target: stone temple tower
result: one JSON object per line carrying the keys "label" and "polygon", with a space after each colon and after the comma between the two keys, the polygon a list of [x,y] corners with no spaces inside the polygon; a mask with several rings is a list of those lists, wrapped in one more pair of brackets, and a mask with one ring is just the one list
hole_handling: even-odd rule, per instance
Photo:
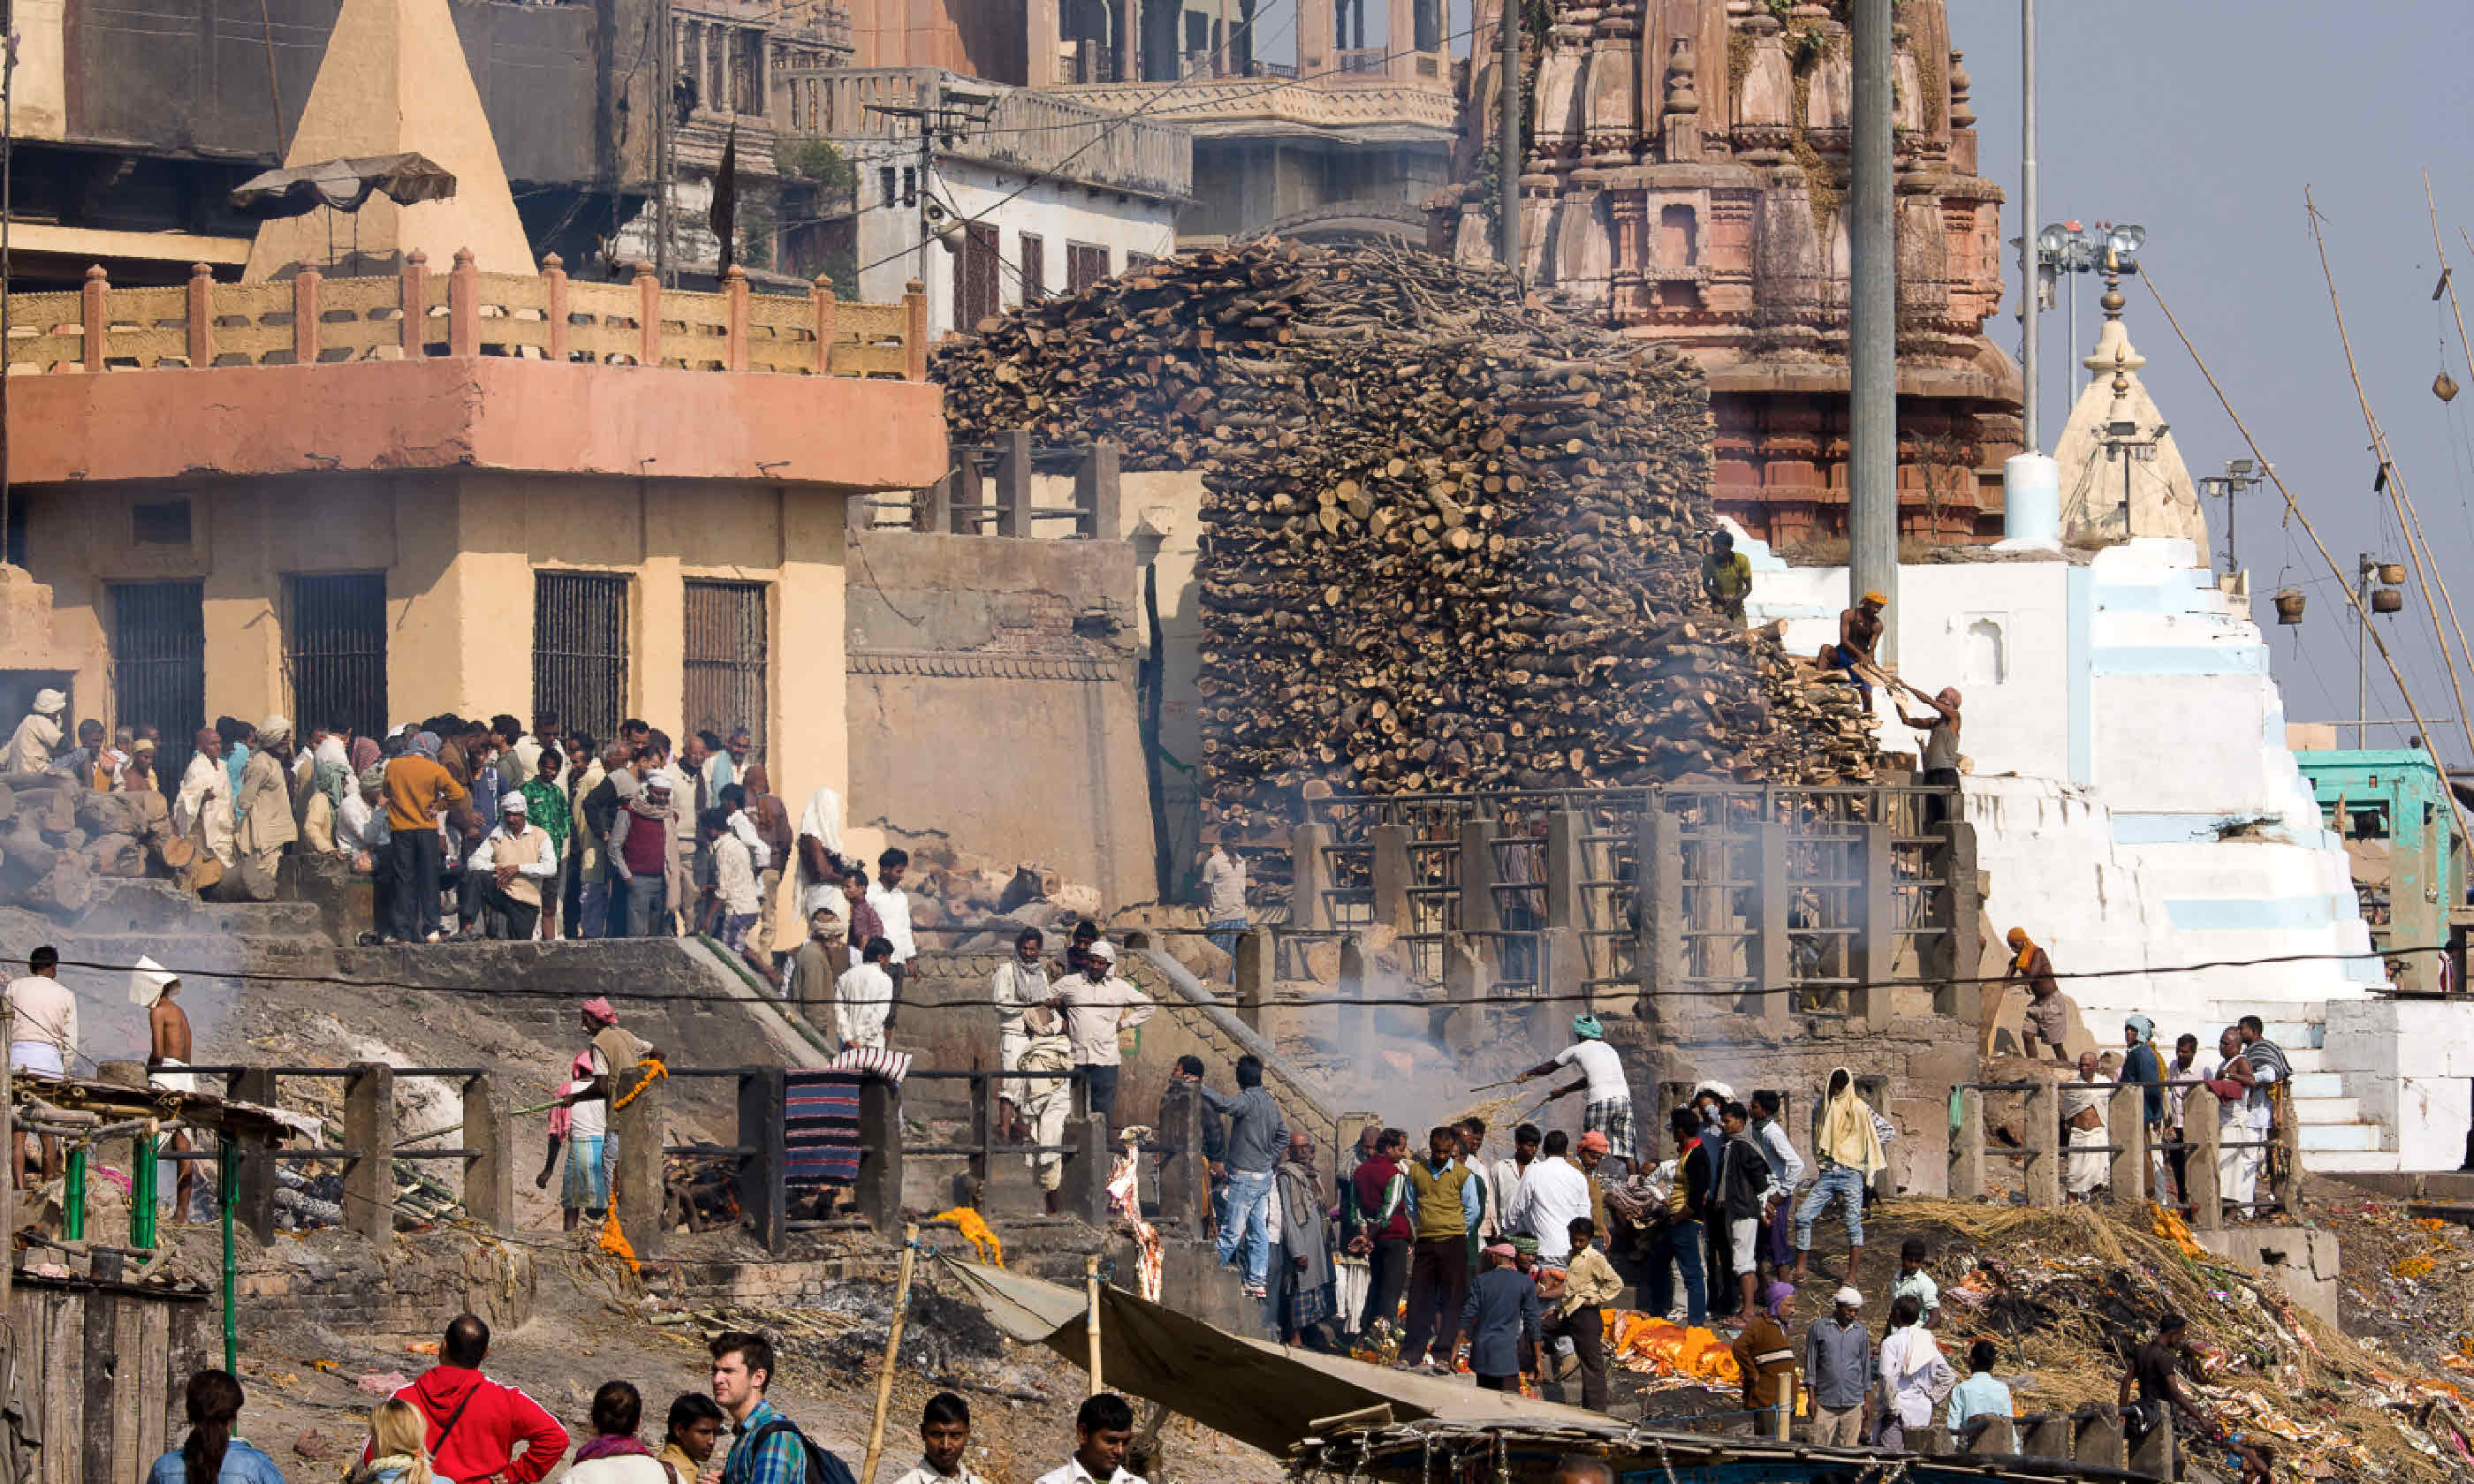
{"label": "stone temple tower", "polygon": [[[1519,178],[1525,276],[1535,290],[1603,308],[1612,324],[1690,353],[1709,372],[1716,430],[1713,495],[1721,512],[1778,547],[1846,535],[1848,228],[1845,210],[1852,79],[1847,0],[1547,0],[1544,36],[1532,14],[1525,54],[1531,105]],[[1999,538],[2001,461],[2020,449],[2019,370],[1983,333],[2005,286],[1999,189],[1979,175],[1966,72],[1950,46],[1946,0],[1908,0],[1897,9],[1895,73],[1902,534],[1910,539],[1955,544]],[[1478,28],[1465,83],[1461,181],[1429,200],[1431,245],[1466,257],[1492,258],[1499,0],[1477,0]]]}

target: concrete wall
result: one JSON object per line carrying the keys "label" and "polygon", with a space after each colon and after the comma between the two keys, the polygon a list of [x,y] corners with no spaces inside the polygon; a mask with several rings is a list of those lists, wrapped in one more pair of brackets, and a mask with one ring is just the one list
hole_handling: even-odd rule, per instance
{"label": "concrete wall", "polygon": [[2346,1090],[2360,1099],[2365,1115],[2394,1130],[2399,1168],[2410,1171],[2453,1170],[2464,1162],[2470,1108],[2474,1108],[2474,1046],[2464,1034],[2464,1006],[2455,1000],[2375,998],[2330,1004],[2326,1023],[2326,1049],[2330,1065],[2369,1068],[2346,1078]]}
{"label": "concrete wall", "polygon": [[1134,548],[1124,541],[1033,540],[904,532],[855,537],[847,640],[851,672],[849,819],[896,836],[935,834],[971,855],[1052,866],[1071,881],[1096,886],[1110,906],[1155,897],[1152,839],[1136,709],[1138,576]]}

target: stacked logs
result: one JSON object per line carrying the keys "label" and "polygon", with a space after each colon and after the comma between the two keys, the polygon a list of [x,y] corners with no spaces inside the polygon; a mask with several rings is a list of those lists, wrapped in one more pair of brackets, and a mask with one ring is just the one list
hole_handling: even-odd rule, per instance
{"label": "stacked logs", "polygon": [[1127,470],[1199,469],[1205,487],[1201,585],[1203,779],[1220,817],[1237,823],[1295,818],[1301,799],[1335,791],[1382,793],[1630,784],[1692,777],[1815,782],[1870,778],[1876,747],[1849,690],[1707,610],[1698,562],[1710,532],[1710,420],[1702,374],[1688,362],[1516,299],[1510,278],[1492,269],[1391,249],[1326,250],[1266,242],[1187,255],[982,323],[976,339],[948,344],[936,360],[955,437],[967,442],[1028,426],[1040,443],[1120,443]]}
{"label": "stacked logs", "polygon": [[100,877],[148,875],[151,862],[170,869],[185,865],[194,852],[173,830],[162,795],[151,792],[96,794],[64,776],[11,775],[0,779],[0,903],[70,917],[87,908]]}

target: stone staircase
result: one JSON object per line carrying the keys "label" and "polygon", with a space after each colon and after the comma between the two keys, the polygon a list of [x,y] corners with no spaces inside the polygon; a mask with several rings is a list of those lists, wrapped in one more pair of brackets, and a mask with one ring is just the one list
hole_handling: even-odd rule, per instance
{"label": "stone staircase", "polygon": [[2298,1138],[2304,1168],[2320,1173],[2395,1172],[2402,1161],[2388,1128],[2365,1114],[2360,1099],[2346,1092],[2346,1069],[2330,1065],[2324,1048],[2324,1013],[2316,1006],[2298,1004],[2243,1005],[2222,1001],[2217,1005],[2222,1023],[2231,1024],[2244,1014],[2260,1014],[2266,1022],[2266,1036],[2285,1052],[2293,1073],[2290,1095],[2298,1125]]}

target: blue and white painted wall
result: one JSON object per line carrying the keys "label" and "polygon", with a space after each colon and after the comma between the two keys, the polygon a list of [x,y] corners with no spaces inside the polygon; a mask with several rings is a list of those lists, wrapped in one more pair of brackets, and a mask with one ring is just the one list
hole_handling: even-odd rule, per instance
{"label": "blue and white painted wall", "polygon": [[[2025,925],[2063,970],[2115,973],[2067,985],[2090,1028],[2109,1041],[2128,1012],[2153,1015],[2163,1036],[2193,1031],[2211,1051],[2217,1031],[2244,1013],[2260,1013],[2311,1076],[2304,1137],[2318,1167],[2397,1167],[2397,1135],[2363,1117],[2364,1110],[2396,1109],[2400,1048],[2368,1031],[2348,1038],[2345,1055],[2364,1065],[2320,1066],[2330,1005],[2363,1000],[2385,980],[2378,960],[2322,957],[2280,965],[2177,971],[2209,961],[2369,952],[2344,856],[2285,743],[2284,709],[2262,633],[2183,539],[2142,539],[2096,552],[1986,551],[1900,568],[1898,671],[1928,692],[1952,683],[1962,690],[1969,799],[1994,926]],[[1784,620],[1788,650],[1808,655],[1832,639],[1849,586],[1845,568],[1791,568],[1738,534],[1756,570],[1748,615],[1755,624]],[[2420,1099],[2432,1117],[2451,1117],[2462,1147],[2469,1099]],[[1884,748],[1910,751],[1922,740],[1898,722],[1883,698]],[[2451,1136],[2444,1128],[2413,1140],[2423,1147]]]}

